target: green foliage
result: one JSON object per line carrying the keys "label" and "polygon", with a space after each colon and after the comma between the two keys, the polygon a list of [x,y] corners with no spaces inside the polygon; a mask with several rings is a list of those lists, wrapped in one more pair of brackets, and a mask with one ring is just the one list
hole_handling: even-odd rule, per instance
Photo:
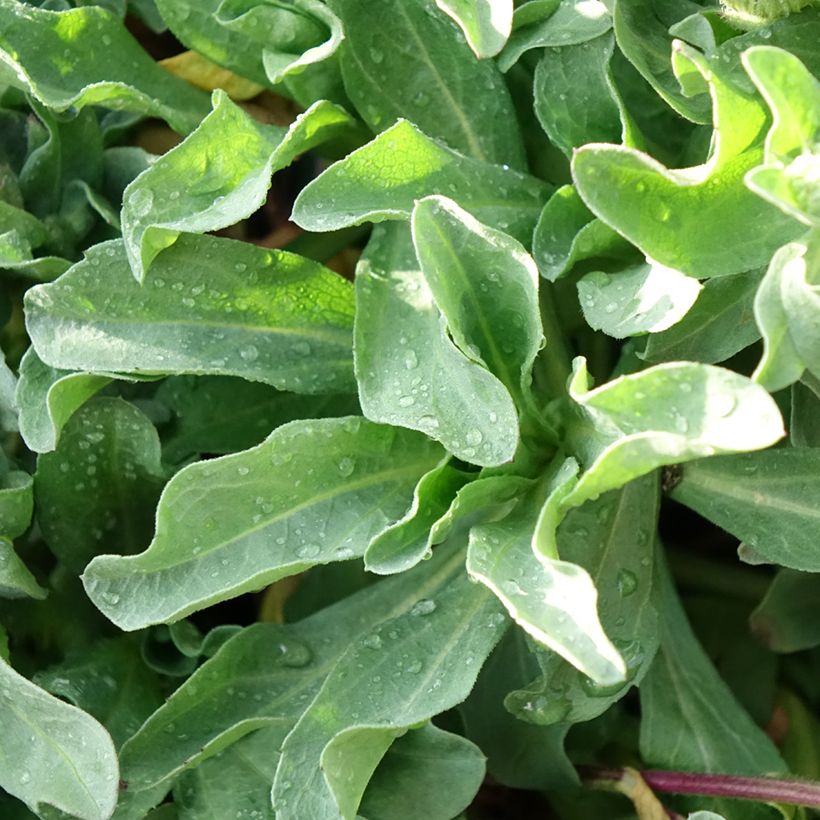
{"label": "green foliage", "polygon": [[[625,765],[698,775],[818,777],[820,462],[820,14],[815,4],[670,0],[84,0],[0,1],[0,815],[122,820],[452,820],[459,817],[635,817],[624,796],[578,790]],[[764,820],[778,814],[767,802],[659,796],[671,816]],[[623,784],[643,820],[651,809]]]}

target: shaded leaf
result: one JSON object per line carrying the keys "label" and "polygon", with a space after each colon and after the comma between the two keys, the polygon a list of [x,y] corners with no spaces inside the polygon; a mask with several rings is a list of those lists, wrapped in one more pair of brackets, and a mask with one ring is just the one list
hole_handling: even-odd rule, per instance
{"label": "shaded leaf", "polygon": [[[33,483],[32,476],[25,471],[13,470],[4,473],[0,478],[0,535],[12,539],[16,538],[25,532],[31,521],[33,510]],[[4,463],[6,458],[0,454],[0,458]]]}
{"label": "shaded leaf", "polygon": [[44,599],[48,593],[42,588],[14,550],[12,542],[4,537],[0,536],[0,598],[11,599],[25,597],[37,599]]}
{"label": "shaded leaf", "polygon": [[785,569],[777,573],[764,598],[751,615],[750,624],[755,634],[772,651],[787,653],[812,648],[820,644],[820,630],[817,613],[820,596],[820,575]]}

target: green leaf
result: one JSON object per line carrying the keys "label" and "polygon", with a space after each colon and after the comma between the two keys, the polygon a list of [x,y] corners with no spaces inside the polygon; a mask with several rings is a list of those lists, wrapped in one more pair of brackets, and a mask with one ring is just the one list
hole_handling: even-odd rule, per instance
{"label": "green leaf", "polygon": [[753,375],[754,380],[773,393],[797,381],[805,371],[805,364],[793,340],[789,327],[789,318],[783,302],[783,286],[791,268],[799,268],[804,262],[805,246],[798,243],[791,243],[780,248],[775,254],[755,296],[754,309],[756,323],[763,337],[764,348],[762,357]]}
{"label": "green leaf", "polygon": [[367,222],[409,219],[416,200],[444,190],[481,222],[505,231],[520,241],[528,240],[550,188],[541,181],[512,169],[486,163],[458,153],[424,134],[415,126],[404,120],[400,120],[369,143],[333,165],[302,189],[294,204],[292,219],[307,231],[330,231]]}
{"label": "green leaf", "polygon": [[709,455],[761,449],[772,445],[784,435],[782,420],[777,406],[766,391],[745,377],[725,369],[688,362],[662,364],[632,375],[622,376],[588,393],[585,364],[578,362],[570,387],[570,395],[580,408],[581,415],[569,430],[569,443],[586,469],[570,494],[564,499],[563,508],[568,509],[666,464],[676,464]]}
{"label": "green leaf", "polygon": [[533,240],[533,255],[542,276],[550,281],[555,281],[570,271],[576,263],[591,258],[602,257],[625,261],[637,256],[635,249],[617,233],[595,217],[584,204],[573,186],[565,185],[558,189],[544,207],[534,231]]}
{"label": "green leaf", "polygon": [[6,66],[4,80],[28,92],[45,105],[57,111],[95,105],[164,118],[179,133],[190,132],[208,112],[208,96],[158,67],[127,31],[122,22],[101,8],[90,6],[60,12],[46,11],[15,0],[1,0],[0,5],[0,53]]}
{"label": "green leaf", "polygon": [[820,396],[818,392],[819,386],[811,376],[804,376],[804,380],[793,384],[791,394],[791,413],[789,429],[792,446],[801,447],[820,447]]}
{"label": "green leaf", "polygon": [[513,0],[479,0],[475,3],[464,0],[436,0],[437,6],[454,20],[462,30],[469,45],[479,59],[483,59],[495,56],[504,46],[512,30]]}
{"label": "green leaf", "polygon": [[94,398],[77,411],[66,424],[59,444],[54,452],[42,454],[38,460],[34,486],[38,521],[45,540],[55,555],[71,570],[79,573],[108,543],[115,544],[118,552],[129,554],[141,551],[150,542],[154,512],[165,478],[160,462],[160,442],[155,428],[140,410],[119,398]]}
{"label": "green leaf", "polygon": [[332,392],[352,388],[351,351],[353,296],[351,285],[321,265],[282,251],[268,251],[249,244],[207,236],[183,235],[154,264],[151,280],[143,288],[133,278],[122,242],[103,243],[88,250],[86,258],[54,283],[30,289],[26,295],[27,328],[39,357],[51,367],[90,372],[119,372],[161,375],[183,373],[233,375],[300,392]]}
{"label": "green leaf", "polygon": [[766,140],[765,164],[748,172],[746,184],[754,191],[792,216],[808,225],[820,226],[820,201],[817,194],[817,179],[820,156],[817,146],[820,134],[820,83],[797,57],[781,49],[757,45],[742,54],[743,64],[773,113],[774,122]]}
{"label": "green leaf", "polygon": [[626,664],[626,682],[604,687],[596,684],[556,654],[545,651],[538,652],[540,674],[526,686],[509,693],[505,700],[506,707],[520,719],[539,724],[574,723],[590,720],[601,714],[641,681],[653,659],[658,643],[657,615],[652,600],[655,531],[659,509],[657,477],[653,475],[627,484],[624,488],[569,512],[557,533],[557,550],[563,560],[578,565],[588,572],[599,594],[599,613],[602,626]]}
{"label": "green leaf", "polygon": [[419,430],[441,442],[451,453],[464,460],[481,465],[497,465],[511,460],[518,444],[517,411],[506,387],[480,364],[464,355],[453,343],[418,264],[407,226],[378,226],[357,269],[356,286],[357,307],[354,351],[360,400],[364,414],[372,420]]}
{"label": "green leaf", "polygon": [[27,597],[37,599],[44,599],[48,592],[41,587],[15,551],[12,542],[7,538],[0,536],[0,598],[14,598]]}
{"label": "green leaf", "polygon": [[[318,103],[302,114],[287,129],[258,123],[231,101],[225,93],[218,90],[213,94],[213,110],[183,142],[161,157],[133,181],[125,190],[122,214],[123,238],[135,279],[142,282],[149,267],[161,251],[173,244],[182,232],[204,233],[231,225],[249,216],[263,204],[267,196],[272,174],[290,164],[296,155],[351,127],[353,121],[345,111],[327,102]],[[227,143],[234,149],[229,152],[219,150]]]}
{"label": "green leaf", "polygon": [[460,703],[468,695],[483,662],[508,625],[495,598],[480,586],[471,584],[460,570],[436,596],[429,598],[357,639],[330,673],[323,686],[284,743],[272,793],[277,819],[354,817],[367,781],[394,739],[410,727]]}
{"label": "green leaf", "polygon": [[[707,84],[714,98],[715,146],[706,164],[678,170],[665,167],[648,155],[627,147],[590,145],[580,149],[572,159],[573,178],[580,194],[593,212],[656,261],[698,278],[729,275],[766,264],[776,248],[797,236],[801,227],[777,209],[755,196],[742,183],[742,175],[760,162],[759,134],[765,123],[765,113],[757,98],[734,85],[716,61],[710,61],[686,45],[676,44],[676,69],[698,88]],[[727,225],[732,225],[732,242],[726,242]]]}
{"label": "green leaf", "polygon": [[4,353],[0,348],[0,430],[11,432],[19,430],[19,409],[15,395],[17,388],[18,380],[6,362]]}
{"label": "green leaf", "polygon": [[694,304],[702,288],[697,281],[675,270],[656,263],[650,262],[612,274],[597,271],[587,274],[579,280],[577,285],[580,304],[587,323],[593,328],[618,339],[645,333],[656,333],[667,329],[681,320]]}
{"label": "green leaf", "polygon": [[529,634],[601,685],[608,686],[623,683],[626,673],[625,663],[604,632],[598,618],[597,603],[598,593],[590,577],[581,566],[533,551],[533,539],[542,505],[544,489],[536,486],[507,516],[498,521],[478,525],[471,529],[467,565],[470,575],[484,584],[499,598],[519,625]]}
{"label": "green leaf", "polygon": [[664,100],[681,115],[697,123],[709,122],[708,100],[702,96],[691,98],[683,93],[674,73],[670,58],[673,40],[669,30],[672,25],[701,10],[700,6],[688,0],[616,0],[613,21],[618,46],[626,57]]}
{"label": "green leaf", "polygon": [[117,758],[110,736],[96,720],[80,710],[50,695],[14,671],[4,660],[0,659],[0,717],[3,727],[0,749],[4,764],[0,769],[0,786],[23,802],[39,815],[41,806],[53,806],[83,820],[108,820],[117,802],[118,782]]}
{"label": "green leaf", "polygon": [[812,448],[779,448],[764,452],[701,460],[683,467],[681,480],[670,493],[671,497],[689,507],[745,542],[767,561],[800,570],[820,571],[820,561],[814,536],[819,515],[814,490],[820,469],[819,451]]}
{"label": "green leaf", "polygon": [[820,633],[818,613],[818,602],[820,598],[820,576],[783,568],[774,578],[765,596],[750,616],[750,626],[757,638],[764,642],[766,646],[774,652],[787,653],[810,649],[820,644]]}
{"label": "green leaf", "polygon": [[[157,514],[157,533],[147,551],[137,556],[98,556],[88,566],[82,578],[91,599],[119,628],[129,631],[151,624],[177,620],[209,605],[261,587],[315,565],[361,556],[369,540],[407,510],[416,481],[442,457],[441,448],[417,433],[379,426],[355,417],[293,422],[277,429],[264,443],[248,451],[191,465],[175,475],[163,493]],[[293,475],[302,476],[295,485]]]}
{"label": "green leaf", "polygon": [[640,753],[645,763],[650,766],[709,773],[760,775],[784,771],[785,766],[773,743],[741,707],[706,655],[693,633],[665,567],[658,566],[656,603],[660,613],[661,647],[640,689],[641,707]]}
{"label": "green leaf", "polygon": [[296,419],[344,416],[359,412],[356,396],[342,394],[310,395],[282,392],[268,385],[230,377],[214,376],[179,376],[164,380],[157,391],[155,399],[174,416],[173,420],[162,428],[163,456],[170,463],[179,463],[196,454],[226,454],[250,448],[261,442],[273,429]]}
{"label": "green leaf", "polygon": [[16,401],[19,408],[19,421],[20,433],[29,449],[39,453],[51,452],[56,448],[62,430],[75,411],[110,382],[111,378],[107,376],[73,372],[52,368],[44,364],[32,346],[23,355],[20,365],[20,376],[16,393]]}
{"label": "green leaf", "polygon": [[755,342],[761,336],[754,321],[753,304],[761,276],[757,271],[706,280],[694,305],[682,320],[667,330],[650,335],[641,356],[651,362],[689,360],[710,364],[724,361]]}
{"label": "green leaf", "polygon": [[368,784],[359,810],[362,816],[391,820],[451,820],[470,805],[484,778],[485,772],[485,756],[476,745],[460,736],[443,730],[428,722],[418,729],[411,730],[394,741],[382,759]]}
{"label": "green leaf", "polygon": [[[333,5],[343,22],[345,39],[341,53],[341,67],[347,93],[366,123],[377,132],[392,126],[397,119],[405,118],[416,124],[420,130],[477,160],[523,168],[525,164],[521,139],[511,100],[502,76],[493,61],[478,61],[458,30],[437,7],[435,0],[382,0],[376,8],[365,0],[334,0]],[[480,105],[476,104],[475,91],[482,88]]]}
{"label": "green leaf", "polygon": [[117,747],[136,732],[148,716],[161,706],[163,701],[159,678],[146,667],[139,653],[138,642],[128,637],[102,641],[85,650],[72,653],[63,661],[37,674],[35,683],[52,694],[64,699],[96,718],[108,731]]}
{"label": "green leaf", "polygon": [[596,38],[610,30],[612,26],[612,19],[605,3],[594,0],[562,0],[557,8],[545,19],[536,21],[529,25],[516,26],[507,45],[499,58],[499,66],[505,71],[512,67],[528,50],[539,48],[558,48],[571,45],[585,43]]}
{"label": "green leaf", "polygon": [[[329,673],[353,642],[384,622],[414,608],[422,600],[436,599],[457,574],[463,574],[463,553],[444,548],[407,574],[397,575],[367,587],[295,624],[254,624],[231,638],[169,697],[168,701],[151,716],[122,750],[123,776],[129,781],[129,793],[151,789],[211,757],[259,727],[285,724],[286,734],[309,705]],[[272,777],[266,788],[268,802]]]}
{"label": "green leaf", "polygon": [[620,105],[609,66],[614,47],[614,40],[609,32],[586,42],[572,46],[544,49],[536,69],[534,79],[535,112],[550,141],[570,157],[575,148],[590,142],[620,143],[624,134]]}
{"label": "green leaf", "polygon": [[33,509],[33,483],[32,476],[26,472],[14,470],[3,474],[0,478],[0,535],[12,539],[16,538],[24,533],[28,528],[31,521]]}
{"label": "green leaf", "polygon": [[432,554],[432,528],[447,512],[456,494],[473,476],[450,465],[449,459],[421,477],[414,491],[413,502],[404,517],[377,535],[368,545],[364,556],[366,570],[382,575],[406,571]]}
{"label": "green leaf", "polygon": [[481,224],[450,199],[437,196],[420,200],[414,208],[411,222],[415,251],[427,284],[435,302],[447,322],[449,333],[464,354],[484,365],[505,385],[522,410],[526,405],[533,363],[544,342],[538,300],[538,272],[532,259],[521,245],[506,234]]}

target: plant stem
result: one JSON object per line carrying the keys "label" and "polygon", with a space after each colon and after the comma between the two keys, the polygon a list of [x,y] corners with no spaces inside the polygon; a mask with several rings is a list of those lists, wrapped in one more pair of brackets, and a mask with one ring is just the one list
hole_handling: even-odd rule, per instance
{"label": "plant stem", "polygon": [[536,361],[545,386],[552,397],[565,395],[567,382],[571,372],[571,357],[555,307],[552,284],[542,280],[539,284],[539,300],[542,325],[546,342],[545,348],[540,352]]}

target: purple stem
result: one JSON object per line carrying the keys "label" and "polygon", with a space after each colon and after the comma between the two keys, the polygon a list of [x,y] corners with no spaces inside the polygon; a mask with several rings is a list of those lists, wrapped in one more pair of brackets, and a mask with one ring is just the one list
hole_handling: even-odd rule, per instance
{"label": "purple stem", "polygon": [[717,796],[766,802],[784,803],[820,809],[820,784],[797,780],[715,774],[690,773],[659,770],[643,770],[641,775],[650,787],[659,791],[686,794]]}

